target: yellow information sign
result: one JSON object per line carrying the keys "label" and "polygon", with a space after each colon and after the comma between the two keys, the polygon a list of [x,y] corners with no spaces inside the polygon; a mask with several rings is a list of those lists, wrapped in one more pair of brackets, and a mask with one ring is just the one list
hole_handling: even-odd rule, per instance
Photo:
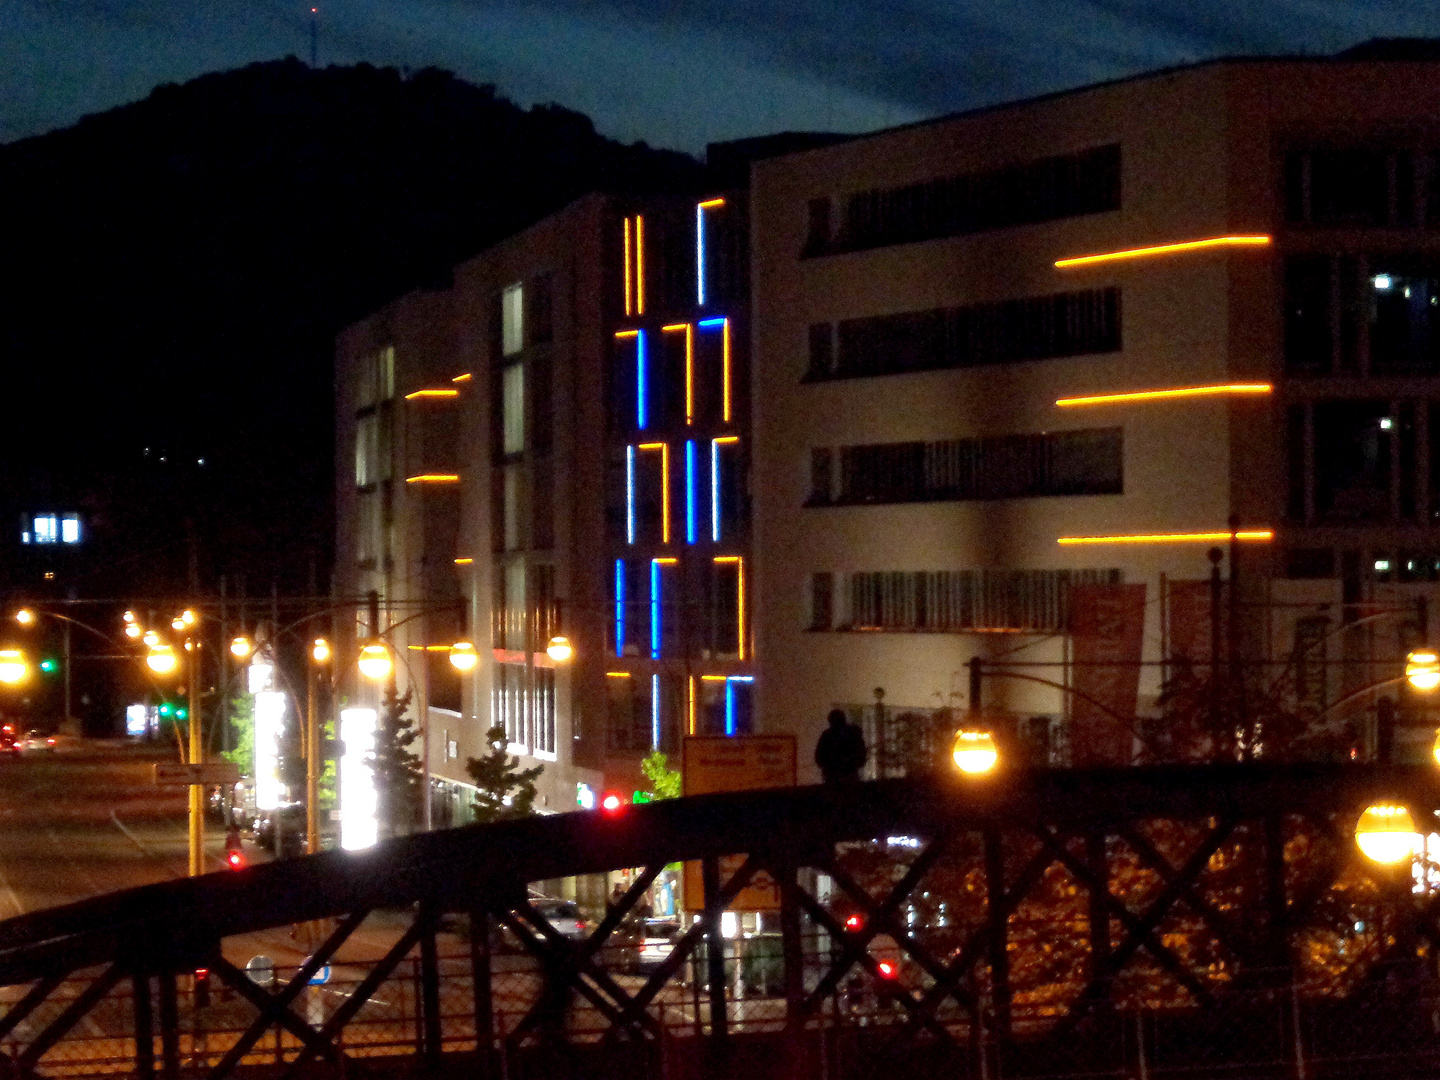
{"label": "yellow information sign", "polygon": [[[792,786],[796,785],[797,771],[796,741],[793,735],[753,735],[735,737],[713,736],[690,736],[683,740],[682,767],[682,791],[685,796]],[[729,909],[743,911],[778,910],[780,906],[779,886],[769,875],[761,872],[731,902]],[[685,907],[693,912],[703,910],[704,900],[701,864],[693,860],[685,865]],[[746,855],[735,854],[720,858],[719,880],[722,887],[744,863]]]}

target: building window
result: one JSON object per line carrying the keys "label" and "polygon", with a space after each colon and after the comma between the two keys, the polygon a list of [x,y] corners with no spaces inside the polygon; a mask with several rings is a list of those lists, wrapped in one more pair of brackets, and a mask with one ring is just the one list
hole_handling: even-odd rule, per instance
{"label": "building window", "polygon": [[833,624],[833,604],[834,574],[829,572],[817,572],[811,575],[811,614],[809,630],[830,630]]}
{"label": "building window", "polygon": [[369,408],[394,397],[395,369],[395,350],[393,345],[387,345],[376,352],[360,359],[358,364],[359,374],[357,389],[357,409]]}
{"label": "building window", "polygon": [[506,366],[502,373],[502,453],[506,455],[522,453],[525,448],[525,393],[524,364],[517,363]]}
{"label": "building window", "polygon": [[804,256],[823,254],[829,249],[832,239],[831,212],[832,201],[829,196],[807,200],[807,237],[803,251]]}
{"label": "building window", "polygon": [[502,727],[505,731],[511,752],[529,753],[525,719],[525,668],[522,664],[501,663],[494,666],[494,679],[492,695],[492,725]]}
{"label": "building window", "polygon": [[809,345],[807,379],[822,380],[831,377],[834,373],[835,350],[834,345],[834,325],[827,322],[809,325]]}
{"label": "building window", "polygon": [[503,356],[508,357],[520,352],[524,347],[524,289],[519,283],[504,288],[501,295],[501,351]]}
{"label": "building window", "polygon": [[1117,427],[925,443],[920,442],[842,447],[840,451],[840,488],[832,503],[839,505],[978,500],[1052,496],[1123,494],[1123,430]]}
{"label": "building window", "polygon": [[535,756],[554,759],[556,754],[556,683],[555,672],[553,668],[535,667],[533,671],[535,686],[533,744],[531,748]]}
{"label": "building window", "polygon": [[41,515],[33,517],[32,526],[32,531],[35,544],[52,544],[59,542],[59,526],[57,517],[53,515]]}
{"label": "building window", "polygon": [[1401,257],[1388,256],[1372,258],[1368,290],[1371,295],[1369,326],[1370,370],[1376,374],[1431,375],[1440,370],[1440,264]]}
{"label": "building window", "polygon": [[[897,188],[871,190],[848,197],[841,231],[826,251],[851,251],[960,235],[1120,209],[1121,201],[1121,149],[1117,143],[1067,155],[1048,158],[1005,168],[938,178]],[[812,249],[807,236],[806,255],[823,253]]]}
{"label": "building window", "polygon": [[74,515],[67,515],[61,518],[61,529],[60,534],[61,542],[65,544],[79,544],[81,537],[80,519]]}
{"label": "building window", "polygon": [[1391,518],[1391,474],[1393,467],[1396,420],[1387,401],[1330,401],[1316,403],[1313,408],[1314,440],[1315,511],[1320,520],[1333,523],[1385,521]]}
{"label": "building window", "polygon": [[1284,290],[1285,362],[1287,370],[1293,372],[1329,372],[1332,366],[1331,261],[1327,256],[1299,256],[1286,259],[1284,267]]}
{"label": "building window", "polygon": [[1285,166],[1285,203],[1288,223],[1343,227],[1409,226],[1416,221],[1416,155],[1410,151],[1369,148],[1336,148],[1288,153]]}
{"label": "building window", "polygon": [[[830,377],[864,377],[1111,352],[1121,349],[1120,289],[1112,288],[846,320],[839,323],[837,357]],[[813,361],[807,379],[821,378]]]}
{"label": "building window", "polygon": [[865,572],[842,575],[843,595],[848,606],[836,629],[908,632],[979,632],[994,631],[1050,633],[1065,631],[1069,624],[1070,587],[1078,584],[1117,584],[1123,579],[1119,569],[1091,570],[990,570]]}
{"label": "building window", "polygon": [[833,451],[829,448],[812,448],[810,467],[810,493],[806,505],[828,505],[833,499]]}
{"label": "building window", "polygon": [[553,319],[553,278],[551,274],[546,273],[538,276],[532,281],[530,295],[530,339],[533,344],[542,344],[552,341],[554,332]]}
{"label": "building window", "polygon": [[650,680],[643,676],[635,676],[628,673],[608,673],[606,680],[607,702],[607,741],[611,752],[623,754],[642,754],[650,749],[651,733]]}

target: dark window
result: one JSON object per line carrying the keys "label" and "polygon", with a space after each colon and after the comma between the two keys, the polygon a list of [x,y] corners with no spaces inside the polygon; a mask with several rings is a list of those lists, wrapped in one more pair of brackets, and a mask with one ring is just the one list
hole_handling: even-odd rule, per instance
{"label": "dark window", "polygon": [[1418,492],[1418,436],[1416,418],[1416,407],[1414,402],[1403,402],[1399,404],[1395,433],[1398,440],[1399,492],[1399,503],[1398,510],[1401,518],[1406,521],[1414,521],[1416,517]]}
{"label": "dark window", "polygon": [[630,677],[606,677],[608,748],[618,753],[642,753],[650,749],[649,680],[639,675]]}
{"label": "dark window", "polygon": [[980,630],[1052,632],[1068,629],[1070,588],[1075,584],[1118,583],[1123,579],[1120,570],[973,570],[904,572],[894,571],[854,573],[842,576],[842,593],[849,609],[840,616],[839,629],[949,632]]}
{"label": "dark window", "polygon": [[462,681],[456,678],[456,671],[449,661],[449,656],[443,652],[436,651],[424,653],[425,664],[427,672],[427,703],[431,707],[459,712],[461,708]]}
{"label": "dark window", "polygon": [[553,338],[553,276],[547,273],[536,277],[527,291],[531,309],[528,316],[528,327],[531,343],[549,343]]}
{"label": "dark window", "polygon": [[809,200],[807,204],[808,217],[807,236],[803,254],[808,255],[822,254],[828,249],[832,238],[831,221],[831,200],[828,196]]}
{"label": "dark window", "polygon": [[1287,155],[1284,170],[1284,199],[1287,222],[1347,227],[1409,226],[1416,221],[1415,156],[1410,151],[1367,148],[1350,148],[1292,152]]}
{"label": "dark window", "polygon": [[807,379],[826,379],[834,373],[834,326],[829,322],[812,324],[809,328],[809,360],[807,372]]}
{"label": "dark window", "polygon": [[1335,577],[1335,562],[1333,550],[1328,548],[1300,548],[1289,551],[1287,559],[1287,577],[1297,579],[1322,579]]}
{"label": "dark window", "polygon": [[1332,364],[1331,302],[1331,260],[1325,256],[1299,256],[1286,259],[1284,267],[1285,313],[1285,361],[1287,370],[1293,372],[1330,372]]}
{"label": "dark window", "polygon": [[833,599],[834,575],[829,572],[818,572],[811,575],[811,611],[810,630],[829,630],[833,624]]}
{"label": "dark window", "polygon": [[1303,522],[1306,517],[1305,451],[1306,446],[1305,431],[1306,405],[1296,404],[1287,408],[1287,427],[1286,436],[1288,487],[1287,492],[1287,516],[1291,521]]}
{"label": "dark window", "polygon": [[872,376],[1119,351],[1121,347],[1120,289],[1098,290],[848,320],[839,323],[839,347],[834,377]]}
{"label": "dark window", "polygon": [[830,503],[833,492],[833,451],[828,448],[814,448],[811,452],[811,467],[809,505],[824,505]]}
{"label": "dark window", "polygon": [[[1121,201],[1121,152],[1118,143],[996,170],[945,177],[891,189],[878,189],[852,195],[847,200],[843,224],[829,251],[858,250],[972,233],[1120,209]],[[818,253],[807,243],[806,254]]]}
{"label": "dark window", "polygon": [[555,513],[553,491],[553,463],[549,455],[535,457],[532,468],[531,503],[532,520],[531,543],[534,548],[547,549],[554,547],[555,533]]}
{"label": "dark window", "polygon": [[1317,517],[1326,522],[1363,522],[1388,520],[1390,516],[1390,497],[1394,419],[1387,401],[1336,401],[1317,403],[1314,407],[1315,502]]}
{"label": "dark window", "polygon": [[980,500],[1045,496],[1117,494],[1123,493],[1123,433],[1120,427],[927,443],[881,444],[841,448],[839,504]]}
{"label": "dark window", "polygon": [[529,414],[525,421],[529,426],[529,441],[535,452],[547,453],[552,447],[554,423],[552,361],[547,349],[534,354],[527,364],[525,393],[531,398],[528,404]]}
{"label": "dark window", "polygon": [[1440,524],[1440,402],[1432,402],[1428,406],[1429,456],[1429,524]]}
{"label": "dark window", "polygon": [[1372,272],[1369,279],[1370,305],[1370,365],[1373,372],[1379,374],[1434,374],[1440,370],[1440,266],[1402,257],[1378,257],[1372,261]]}

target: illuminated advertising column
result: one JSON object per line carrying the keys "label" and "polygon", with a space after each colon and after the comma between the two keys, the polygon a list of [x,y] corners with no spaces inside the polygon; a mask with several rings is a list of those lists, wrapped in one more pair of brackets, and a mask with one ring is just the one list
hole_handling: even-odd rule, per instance
{"label": "illuminated advertising column", "polygon": [[285,802],[285,789],[280,772],[280,742],[283,734],[286,699],[283,692],[267,690],[254,694],[255,796],[257,810],[271,810]]}
{"label": "illuminated advertising column", "polygon": [[347,850],[365,849],[375,844],[378,837],[378,797],[371,768],[365,760],[373,752],[378,717],[375,709],[351,708],[340,711],[340,733],[343,749],[339,764],[339,803],[341,847]]}

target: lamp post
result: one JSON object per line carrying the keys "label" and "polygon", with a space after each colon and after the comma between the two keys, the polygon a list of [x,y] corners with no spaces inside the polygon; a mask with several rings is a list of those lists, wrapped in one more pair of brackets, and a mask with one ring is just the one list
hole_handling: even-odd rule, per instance
{"label": "lamp post", "polygon": [[306,769],[306,837],[307,853],[314,854],[320,852],[319,819],[320,730],[317,702],[318,673],[331,659],[331,648],[325,638],[316,638],[310,650],[310,662],[307,666],[307,709],[305,747]]}

